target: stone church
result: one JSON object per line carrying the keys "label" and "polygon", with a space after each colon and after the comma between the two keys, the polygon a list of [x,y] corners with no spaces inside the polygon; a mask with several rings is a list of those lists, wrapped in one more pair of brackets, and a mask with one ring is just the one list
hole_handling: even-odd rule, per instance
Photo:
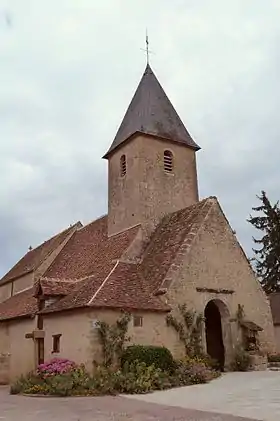
{"label": "stone church", "polygon": [[[185,304],[188,309],[204,315],[202,341],[204,349],[224,367],[229,368],[237,345],[243,341],[245,331],[252,336],[258,335],[259,348],[263,355],[274,350],[274,337],[270,306],[233,231],[215,195],[201,200],[198,191],[196,153],[200,148],[190,135],[148,64],[116,135],[104,158],[108,163],[108,214],[84,226],[79,222],[28,252],[0,281],[0,382],[5,383],[35,368],[37,364],[57,356],[69,358],[90,368],[100,352],[96,329],[96,320],[112,322],[119,317],[121,310],[129,311],[132,316],[129,328],[130,343],[163,345],[169,348],[176,358],[182,356],[183,348],[177,334],[166,322],[166,316],[171,312],[176,315],[179,304]],[[244,313],[243,328],[240,329],[237,314],[241,307]]]}

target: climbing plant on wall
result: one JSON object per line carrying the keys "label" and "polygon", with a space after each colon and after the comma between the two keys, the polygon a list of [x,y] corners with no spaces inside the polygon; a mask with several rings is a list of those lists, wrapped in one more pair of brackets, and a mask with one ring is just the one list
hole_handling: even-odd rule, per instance
{"label": "climbing plant on wall", "polygon": [[103,362],[106,367],[108,367],[115,363],[119,363],[124,347],[125,342],[129,342],[129,337],[127,336],[128,326],[132,316],[128,313],[123,313],[116,322],[112,324],[102,321],[97,321],[96,325],[101,346],[102,346]]}
{"label": "climbing plant on wall", "polygon": [[172,327],[178,333],[180,341],[183,343],[185,349],[186,355],[191,356],[202,355],[202,324],[204,320],[203,315],[192,310],[188,310],[186,304],[178,305],[178,313],[179,317],[177,319],[173,314],[169,314],[166,318],[167,325]]}

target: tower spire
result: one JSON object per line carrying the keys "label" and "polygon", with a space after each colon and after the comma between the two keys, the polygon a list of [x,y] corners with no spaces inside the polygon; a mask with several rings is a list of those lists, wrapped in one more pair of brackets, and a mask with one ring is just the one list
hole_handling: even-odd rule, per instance
{"label": "tower spire", "polygon": [[[200,148],[191,137],[170,101],[148,63],[139,84],[116,135],[112,144],[104,157],[106,160],[113,150],[118,148],[132,136],[137,133],[141,133],[150,136],[167,140],[187,146],[195,150],[199,150]],[[151,53],[148,48],[147,54]]]}

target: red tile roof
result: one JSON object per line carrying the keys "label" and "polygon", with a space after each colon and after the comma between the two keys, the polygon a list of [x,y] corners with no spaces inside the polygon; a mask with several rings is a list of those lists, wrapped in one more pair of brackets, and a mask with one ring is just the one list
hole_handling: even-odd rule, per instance
{"label": "red tile roof", "polygon": [[121,257],[122,254],[132,242],[139,230],[140,226],[133,227],[119,234],[109,237],[107,235],[107,216],[98,219],[78,230],[75,233],[46,272],[45,276],[50,278],[71,279],[79,279],[94,274],[95,278],[99,280],[99,276],[103,280],[110,271],[113,262]]}
{"label": "red tile roof", "polygon": [[33,288],[29,288],[29,289],[19,293],[13,296],[4,302],[0,303],[0,321],[16,318],[29,316],[30,317],[35,315],[38,310],[37,303],[37,299],[33,297],[34,292]]}
{"label": "red tile roof", "polygon": [[46,258],[49,254],[53,252],[64,240],[82,224],[78,223],[72,226],[46,241],[34,249],[30,251],[0,280],[0,284],[18,277],[28,273],[35,270]]}
{"label": "red tile roof", "polygon": [[207,198],[191,206],[167,215],[156,228],[144,253],[143,260],[141,267],[142,276],[146,281],[151,292],[156,292],[161,285],[182,244],[191,241],[203,222],[209,210],[213,203],[211,198]]}
{"label": "red tile roof", "polygon": [[73,281],[67,280],[68,281],[61,280],[42,277],[37,283],[34,289],[34,294],[35,296],[39,296],[41,294],[46,297],[47,296],[65,296],[72,292],[73,290],[76,286],[77,281]]}
{"label": "red tile roof", "polygon": [[[156,311],[170,311],[164,297],[156,296],[165,278],[179,251],[186,253],[187,248],[192,242],[213,204],[213,198],[208,198],[189,207],[165,216],[153,233],[139,263],[135,264],[122,262],[121,257],[137,236],[141,226],[133,227],[119,234],[107,237],[107,216],[103,217],[76,231],[69,240],[35,288],[25,296],[24,292],[11,298],[0,305],[0,321],[3,313],[12,317],[18,317],[29,312],[33,314],[36,302],[32,294],[38,294],[38,284],[42,289],[43,294],[47,296],[64,296],[41,311],[47,313],[85,307],[134,309]],[[18,303],[19,309],[12,302]],[[23,297],[21,305],[19,297]]]}
{"label": "red tile roof", "polygon": [[[86,257],[88,254],[87,247],[91,248],[93,259],[97,262],[90,267],[93,275],[83,281],[81,288],[45,309],[44,313],[86,306],[118,308],[128,308],[159,311],[168,311],[169,307],[161,298],[155,295],[159,288],[169,268],[173,262],[183,242],[191,240],[203,222],[214,201],[206,199],[194,205],[174,213],[167,215],[157,227],[143,255],[141,263],[136,264],[116,262],[135,237],[137,232],[133,228],[119,235],[108,238],[104,236],[101,249],[102,253],[94,249],[91,242],[85,243]],[[75,247],[69,243],[62,253],[67,253],[67,258],[61,266],[67,268],[67,262],[76,262],[76,256],[73,252]],[[60,275],[78,275],[71,270],[62,271]],[[79,232],[77,232],[70,241],[75,244],[75,235],[78,239]],[[125,247],[121,247],[121,243],[125,243]],[[73,254],[69,253],[70,246]],[[85,275],[85,270],[80,273]],[[115,243],[119,243],[118,248]]]}
{"label": "red tile roof", "polygon": [[129,264],[121,263],[120,261],[110,276],[103,286],[89,302],[89,305],[95,307],[120,308],[139,310],[162,311],[170,311],[170,307],[158,297],[152,294],[147,279],[143,278],[143,274],[141,269],[141,265]]}

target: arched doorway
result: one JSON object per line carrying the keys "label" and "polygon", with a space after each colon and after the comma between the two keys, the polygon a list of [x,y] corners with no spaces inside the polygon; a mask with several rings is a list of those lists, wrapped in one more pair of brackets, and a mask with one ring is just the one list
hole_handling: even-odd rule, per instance
{"label": "arched doorway", "polygon": [[223,370],[225,363],[225,349],[223,340],[222,319],[222,315],[220,310],[218,300],[212,300],[208,302],[205,308],[204,317],[205,315],[205,326],[206,342],[207,352],[210,357],[217,361],[219,369]]}

